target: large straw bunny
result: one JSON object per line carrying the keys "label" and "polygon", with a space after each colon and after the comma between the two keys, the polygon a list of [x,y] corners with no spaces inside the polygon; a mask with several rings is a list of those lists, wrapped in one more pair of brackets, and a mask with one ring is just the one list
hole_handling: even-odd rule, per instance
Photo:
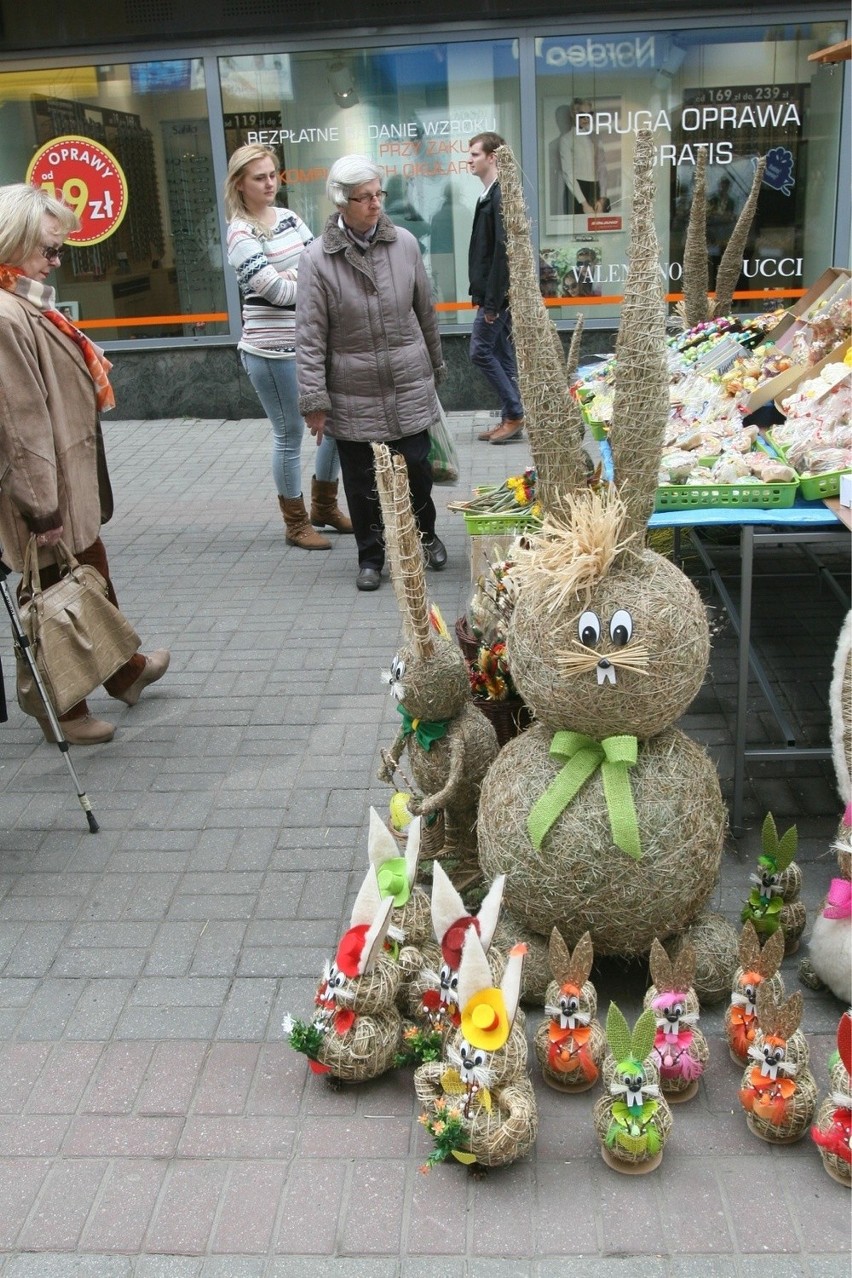
{"label": "large straw bunny", "polygon": [[663,304],[653,215],[652,146],[650,133],[637,138],[630,265],[617,348],[617,389],[609,443],[616,481],[598,490],[585,490],[579,412],[568,391],[561,357],[540,295],[517,172],[508,150],[498,151],[511,276],[513,321],[523,395],[546,514],[541,532],[517,557],[518,596],[507,636],[510,664],[517,687],[537,719],[527,731],[502,749],[482,785],[479,828],[480,861],[486,877],[506,872],[505,905],[531,929],[547,937],[556,925],[570,946],[588,929],[597,954],[647,952],[653,939],[683,931],[714,889],[727,820],[715,768],[703,749],[673,726],[701,687],[709,657],[709,630],[702,599],[677,566],[645,546],[668,410]]}
{"label": "large straw bunny", "polygon": [[409,809],[424,816],[443,808],[445,819],[445,844],[442,854],[469,868],[476,863],[477,843],[476,825],[481,781],[499,746],[494,729],[473,704],[468,674],[462,653],[450,637],[436,610],[428,608],[422,550],[411,507],[405,461],[383,445],[373,445],[377,486],[382,509],[388,561],[404,628],[404,645],[395,656],[386,677],[402,718],[402,725],[378,775],[380,779],[390,782],[406,748],[414,780],[424,798],[410,800]]}
{"label": "large straw bunny", "polygon": [[525,1032],[517,1017],[524,946],[515,946],[510,952],[501,983],[496,988],[486,954],[474,927],[467,927],[459,969],[458,992],[461,1011],[460,1025],[445,1043],[445,1060],[425,1063],[414,1073],[417,1097],[426,1108],[421,1120],[436,1142],[427,1166],[450,1156],[469,1166],[493,1167],[506,1165],[525,1155],[534,1145],[538,1122],[536,1100],[526,1068],[527,1048]]}
{"label": "large straw bunny", "polygon": [[307,1054],[311,1071],[344,1082],[358,1082],[376,1077],[392,1067],[401,1042],[402,1022],[395,1004],[402,978],[402,967],[384,947],[394,904],[392,896],[382,898],[375,869],[371,866],[358,894],[352,912],[350,926],[338,944],[334,959],[327,963],[315,997],[316,1011],[308,1024],[285,1016],[284,1028],[292,1047]]}

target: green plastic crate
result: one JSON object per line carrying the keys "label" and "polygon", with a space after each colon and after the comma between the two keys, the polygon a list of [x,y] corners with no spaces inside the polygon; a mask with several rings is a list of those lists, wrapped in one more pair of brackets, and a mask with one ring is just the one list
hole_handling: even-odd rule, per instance
{"label": "green plastic crate", "polygon": [[747,508],[789,508],[793,506],[799,487],[798,483],[769,484],[679,485],[657,487],[655,499],[655,512],[686,509],[738,507]]}

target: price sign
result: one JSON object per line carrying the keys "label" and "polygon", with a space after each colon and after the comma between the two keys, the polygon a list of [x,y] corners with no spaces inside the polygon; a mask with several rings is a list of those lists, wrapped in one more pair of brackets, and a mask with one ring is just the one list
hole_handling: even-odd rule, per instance
{"label": "price sign", "polygon": [[112,153],[103,146],[84,136],[67,135],[55,138],[40,148],[29,165],[26,180],[68,204],[81,220],[81,228],[68,236],[67,242],[83,247],[99,243],[112,235],[121,223],[127,210],[127,184],[123,171]]}

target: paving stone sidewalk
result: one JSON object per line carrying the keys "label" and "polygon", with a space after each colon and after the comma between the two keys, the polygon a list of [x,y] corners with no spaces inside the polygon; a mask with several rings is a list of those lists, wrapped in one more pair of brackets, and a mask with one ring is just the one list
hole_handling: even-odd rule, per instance
{"label": "paving stone sidewalk", "polygon": [[[62,759],[14,705],[10,631],[0,628],[10,721],[0,725],[0,1275],[4,1278],[367,1278],[539,1278],[571,1265],[591,1278],[838,1278],[849,1273],[849,1194],[826,1176],[812,1142],[770,1149],[749,1133],[735,1096],[740,1074],[723,1045],[721,1007],[702,1014],[712,1058],[697,1099],[677,1109],[663,1164],[651,1177],[619,1177],[601,1161],[590,1118],[594,1096],[565,1097],[548,1090],[532,1068],[541,1115],[539,1140],[530,1159],[477,1181],[456,1166],[419,1171],[428,1150],[408,1073],[333,1093],[283,1041],[282,1016],[308,1014],[321,969],[344,927],[365,865],[369,806],[385,810],[390,790],[375,779],[380,748],[393,740],[397,718],[379,676],[397,649],[399,622],[393,591],[357,594],[351,538],[320,554],[287,547],[271,486],[267,423],[165,420],[105,424],[118,513],[104,533],[122,606],[150,647],[169,646],[173,667],[133,710],[96,693],[92,710],[117,724],[112,744],[71,752],[102,829],[89,835]],[[843,607],[812,573],[794,576],[788,550],[770,562],[780,575],[755,585],[755,629],[806,744],[827,742],[827,684]],[[798,825],[809,917],[817,910],[835,868],[829,850],[839,811],[831,767],[820,762],[753,767],[748,778],[743,837],[729,837],[713,905],[736,922],[759,848],[763,814]],[[530,461],[526,443],[497,448],[475,441],[489,415],[451,415],[461,461],[460,485],[435,489],[450,566],[427,580],[449,623],[464,610],[470,592],[469,541],[460,516],[444,509],[477,482],[498,482]],[[730,799],[736,648],[730,625],[709,595],[716,630],[711,672],[682,726],[710,749]],[[821,1094],[841,1005],[807,989],[805,1023]],[[647,979],[641,965],[609,961],[595,968],[602,1010],[613,996],[630,1016],[638,1010]],[[767,708],[753,686],[749,732],[772,740]],[[787,991],[797,987],[798,954],[783,964]]]}

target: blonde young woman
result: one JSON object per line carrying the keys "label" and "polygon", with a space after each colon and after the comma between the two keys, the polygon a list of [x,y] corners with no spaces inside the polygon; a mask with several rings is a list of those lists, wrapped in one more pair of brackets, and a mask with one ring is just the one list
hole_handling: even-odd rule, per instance
{"label": "blonde young woman", "polygon": [[[100,528],[112,515],[112,498],[98,416],[115,405],[108,375],[110,364],[99,349],[55,308],[55,291],[46,280],[63,255],[65,238],[80,226],[72,209],[27,183],[0,187],[0,543],[5,561],[20,573],[29,539],[35,536],[42,586],[49,586],[60,578],[53,548],[62,539],[80,562],[94,566],[106,580],[110,601],[117,604]],[[110,696],[133,707],[146,687],[163,677],[169,665],[169,652],[163,648],[147,656],[137,653],[104,684]],[[109,742],[115,731],[112,723],[92,717],[84,700],[60,717],[66,739],[75,745]],[[47,719],[38,719],[47,740],[53,739]]]}
{"label": "blonde young woman", "polygon": [[277,156],[271,149],[258,143],[241,146],[230,158],[224,190],[225,209],[228,220],[227,247],[229,263],[235,268],[242,301],[243,329],[238,348],[245,369],[273,429],[272,472],[289,544],[312,550],[330,548],[331,542],[313,527],[328,526],[342,533],[352,533],[352,524],[337,504],[339,465],[335,441],[327,436],[316,449],[315,472],[312,483],[310,516],[305,508],[301,478],[301,448],[306,426],[299,412],[295,365],[297,273],[300,255],[313,238],[309,228],[294,212],[274,204],[279,185]]}

